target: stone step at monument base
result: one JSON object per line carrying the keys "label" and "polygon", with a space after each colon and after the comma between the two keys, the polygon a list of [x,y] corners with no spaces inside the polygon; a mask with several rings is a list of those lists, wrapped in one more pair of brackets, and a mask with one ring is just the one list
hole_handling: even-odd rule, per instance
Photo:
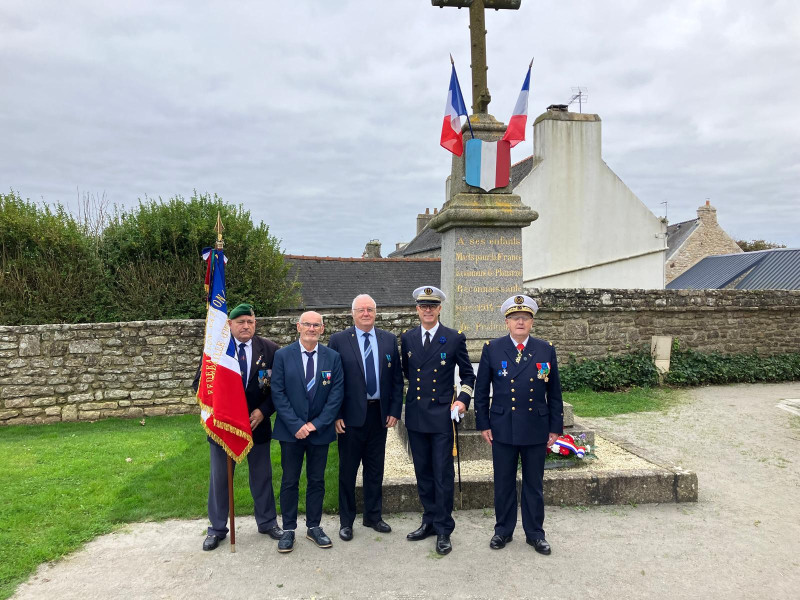
{"label": "stone step at monument base", "polygon": [[[479,431],[475,430],[475,415],[474,410],[470,409],[458,425],[459,429],[458,451],[462,461],[469,460],[492,460],[491,446],[484,441]],[[595,435],[593,431],[575,423],[572,407],[565,404],[565,418],[568,412],[566,407],[569,406],[570,425],[564,427],[564,433],[571,434],[577,441],[580,435],[586,435],[580,445],[588,444],[593,446],[595,442]],[[397,424],[398,432],[410,456],[410,450],[408,442],[408,433],[404,425],[404,417]]]}
{"label": "stone step at monument base", "polygon": [[[476,420],[474,408],[471,405],[460,422],[460,427],[463,429],[476,429]],[[568,403],[563,403],[563,410],[564,419],[563,423],[565,428],[574,425],[574,410],[572,405]]]}

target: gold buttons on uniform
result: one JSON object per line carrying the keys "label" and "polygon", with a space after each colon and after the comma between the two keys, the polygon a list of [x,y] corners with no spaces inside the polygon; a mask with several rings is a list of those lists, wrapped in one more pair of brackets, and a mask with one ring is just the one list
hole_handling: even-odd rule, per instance
{"label": "gold buttons on uniform", "polygon": [[433,379],[433,383],[436,383],[436,381],[437,380]]}
{"label": "gold buttons on uniform", "polygon": [[417,400],[421,400],[421,397],[419,396],[418,395]]}
{"label": "gold buttons on uniform", "polygon": [[532,388],[530,388],[530,392],[533,392],[535,390]]}
{"label": "gold buttons on uniform", "polygon": [[434,372],[438,372],[437,369],[434,369]]}
{"label": "gold buttons on uniform", "polygon": [[511,383],[513,384],[514,383],[514,379],[511,379],[510,382]]}
{"label": "gold buttons on uniform", "polygon": [[419,368],[418,367],[417,372],[420,372],[421,369]]}
{"label": "gold buttons on uniform", "polygon": [[515,401],[515,398],[513,397],[511,398],[512,402]]}
{"label": "gold buttons on uniform", "polygon": [[437,389],[433,388],[432,391],[435,392],[436,390]]}
{"label": "gold buttons on uniform", "polygon": [[530,378],[530,381],[532,382],[535,380],[532,378]]}
{"label": "gold buttons on uniform", "polygon": [[516,410],[515,409],[515,407],[512,407],[512,411]]}
{"label": "gold buttons on uniform", "polygon": [[515,392],[515,389],[513,388],[512,387],[511,392]]}
{"label": "gold buttons on uniform", "polygon": [[415,379],[419,382],[420,380],[420,378]]}
{"label": "gold buttons on uniform", "polygon": [[534,409],[530,408],[529,407],[529,411],[532,411]]}
{"label": "gold buttons on uniform", "polygon": [[421,388],[419,386],[415,389],[420,390]]}

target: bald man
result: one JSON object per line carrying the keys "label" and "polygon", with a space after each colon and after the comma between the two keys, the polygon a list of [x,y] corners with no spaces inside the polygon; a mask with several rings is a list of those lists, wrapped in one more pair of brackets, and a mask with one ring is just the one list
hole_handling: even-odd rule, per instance
{"label": "bald man", "polygon": [[343,376],[341,358],[337,352],[318,342],[324,331],[323,317],[317,312],[302,313],[297,325],[299,340],[275,352],[272,379],[272,399],[277,415],[273,435],[280,442],[282,473],[280,500],[284,532],[278,544],[278,552],[287,553],[293,551],[297,521],[299,482],[304,459],[306,463],[307,488],[306,493],[306,514],[307,538],[321,548],[331,548],[332,542],[320,526],[325,488],[324,476],[329,444],[336,439],[334,423],[339,413],[343,397]]}

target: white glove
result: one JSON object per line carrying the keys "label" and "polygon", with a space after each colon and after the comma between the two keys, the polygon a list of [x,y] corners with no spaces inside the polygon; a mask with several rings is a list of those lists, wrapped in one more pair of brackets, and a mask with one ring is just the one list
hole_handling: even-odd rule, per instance
{"label": "white glove", "polygon": [[457,423],[459,422],[461,418],[463,418],[461,414],[460,415],[458,406],[454,405],[451,409],[451,420],[455,421]]}

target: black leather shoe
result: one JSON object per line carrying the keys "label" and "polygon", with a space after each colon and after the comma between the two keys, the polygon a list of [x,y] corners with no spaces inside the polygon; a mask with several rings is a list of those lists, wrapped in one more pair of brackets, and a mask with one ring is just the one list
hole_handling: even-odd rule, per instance
{"label": "black leather shoe", "polygon": [[339,531],[339,537],[344,541],[351,541],[353,538],[353,532],[352,527],[346,526],[342,526]]}
{"label": "black leather shoe", "polygon": [[407,534],[407,539],[411,541],[417,541],[422,540],[434,534],[435,532],[432,524],[426,523],[422,523],[422,525],[417,529]]}
{"label": "black leather shoe", "polygon": [[275,540],[279,540],[282,538],[284,531],[278,526],[276,525],[270,528],[258,528],[259,533],[268,535],[270,537]]}
{"label": "black leather shoe", "polygon": [[544,539],[526,539],[527,543],[533,546],[536,551],[537,552],[544,555],[551,555],[551,548],[548,542]]}
{"label": "black leather shoe", "polygon": [[332,547],[332,543],[329,537],[326,535],[321,527],[313,527],[308,529],[306,537],[310,540],[314,542],[318,547],[323,548],[328,548]]}
{"label": "black leather shoe", "polygon": [[295,533],[292,529],[288,531],[284,531],[282,536],[278,544],[278,552],[283,553],[287,553],[292,551],[293,549],[295,538]]}
{"label": "black leather shoe", "polygon": [[208,534],[206,538],[203,543],[203,551],[210,551],[216,549],[218,546],[220,541],[225,538],[217,536],[213,534]]}
{"label": "black leather shoe", "polygon": [[503,536],[496,534],[491,537],[489,546],[493,549],[500,549],[504,548],[506,544],[511,542],[513,538],[513,535]]}
{"label": "black leather shoe", "polygon": [[391,527],[384,521],[381,519],[376,522],[372,523],[366,521],[362,522],[365,527],[369,527],[380,533],[388,533],[392,531]]}
{"label": "black leather shoe", "polygon": [[449,535],[441,534],[437,535],[436,548],[436,552],[441,555],[445,555],[451,552],[452,546]]}

